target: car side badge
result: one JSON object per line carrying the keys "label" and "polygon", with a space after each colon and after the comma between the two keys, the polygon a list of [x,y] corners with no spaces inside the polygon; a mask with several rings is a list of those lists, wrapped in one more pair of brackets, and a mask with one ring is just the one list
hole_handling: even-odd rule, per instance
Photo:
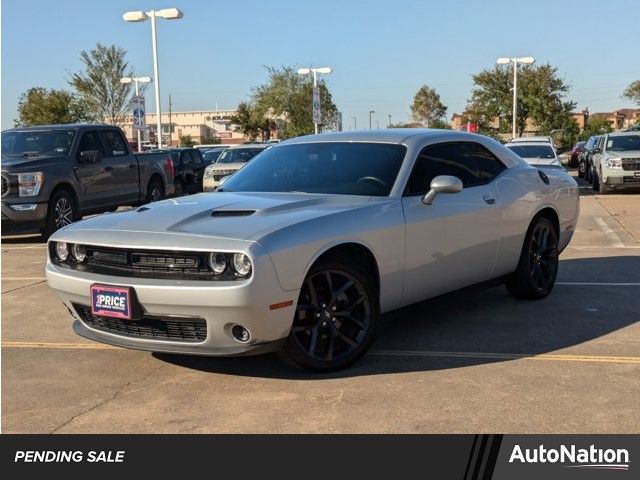
{"label": "car side badge", "polygon": [[547,185],[549,185],[550,182],[548,177],[543,171],[539,170],[538,169],[538,173],[542,181]]}

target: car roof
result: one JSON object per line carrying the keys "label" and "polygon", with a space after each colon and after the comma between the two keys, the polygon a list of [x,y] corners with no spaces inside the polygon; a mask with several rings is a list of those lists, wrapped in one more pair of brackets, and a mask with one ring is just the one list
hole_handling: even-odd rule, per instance
{"label": "car roof", "polygon": [[532,142],[537,143],[544,142],[548,143],[552,143],[552,139],[550,137],[546,136],[531,136],[527,137],[515,137],[511,139],[510,139],[508,143],[522,143],[526,142],[530,143]]}
{"label": "car roof", "polygon": [[108,129],[119,128],[112,125],[100,123],[69,123],[67,124],[39,125],[15,127],[10,129],[5,130],[2,132],[17,131],[27,131],[50,130],[57,130],[80,129]]}
{"label": "car roof", "polygon": [[275,148],[284,145],[303,143],[324,142],[356,142],[389,143],[402,144],[408,139],[414,137],[420,137],[424,139],[432,138],[456,140],[473,140],[478,138],[477,134],[451,130],[415,128],[398,128],[396,129],[368,130],[361,131],[335,132],[302,136],[287,140],[273,146]]}
{"label": "car roof", "polygon": [[517,142],[513,143],[508,143],[504,146],[508,148],[513,147],[520,147],[535,146],[537,147],[542,146],[546,146],[552,149],[553,151],[553,145],[550,143],[546,142]]}

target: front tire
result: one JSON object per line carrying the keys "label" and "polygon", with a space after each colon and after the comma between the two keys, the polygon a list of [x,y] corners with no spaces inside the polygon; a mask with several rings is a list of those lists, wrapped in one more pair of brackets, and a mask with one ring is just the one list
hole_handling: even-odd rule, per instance
{"label": "front tire", "polygon": [[309,370],[323,372],[340,370],[357,361],[369,348],[376,333],[379,322],[379,295],[367,271],[345,259],[333,259],[312,267],[305,280],[298,299],[294,321],[288,338],[281,353],[285,360],[299,367]]}
{"label": "front tire", "polygon": [[45,226],[40,231],[44,240],[46,240],[56,231],[72,223],[78,219],[78,210],[75,200],[70,192],[63,189],[55,191],[49,201]]}
{"label": "front tire", "polygon": [[517,269],[507,280],[506,287],[510,294],[516,298],[533,300],[545,298],[552,290],[556,280],[558,268],[558,257],[559,253],[557,233],[552,223],[546,217],[537,217],[533,221],[526,236]]}

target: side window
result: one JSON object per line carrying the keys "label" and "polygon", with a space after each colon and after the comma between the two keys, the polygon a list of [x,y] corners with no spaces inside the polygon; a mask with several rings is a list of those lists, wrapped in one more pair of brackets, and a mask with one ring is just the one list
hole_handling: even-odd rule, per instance
{"label": "side window", "polygon": [[196,166],[201,166],[203,162],[203,158],[202,153],[198,150],[193,150],[192,152],[194,164]]}
{"label": "side window", "polygon": [[99,140],[97,132],[93,131],[88,131],[83,134],[78,147],[78,152],[87,151],[98,151],[102,154],[102,147]]}
{"label": "side window", "polygon": [[125,145],[121,135],[115,131],[101,131],[102,136],[105,146],[107,156],[120,156],[127,155],[128,151],[126,145]]}
{"label": "side window", "polygon": [[476,186],[489,183],[506,168],[497,158],[483,146],[473,142],[458,142],[452,143],[437,144],[426,147],[419,154],[405,191],[405,195],[413,195],[424,194],[429,190],[431,182],[437,175],[451,175],[460,178],[465,188]]}
{"label": "side window", "polygon": [[194,161],[193,160],[192,152],[188,150],[184,150],[182,155],[183,165],[186,166],[193,166]]}
{"label": "side window", "polygon": [[466,155],[469,160],[468,164],[470,166],[474,164],[477,172],[476,184],[485,184],[490,182],[502,172],[507,167],[485,147],[477,143],[470,142],[466,144],[462,144]]}

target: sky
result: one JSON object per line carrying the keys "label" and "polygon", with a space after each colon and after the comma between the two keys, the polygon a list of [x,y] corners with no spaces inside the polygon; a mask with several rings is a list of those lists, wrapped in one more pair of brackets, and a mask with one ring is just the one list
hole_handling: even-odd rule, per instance
{"label": "sky", "polygon": [[[569,98],[593,112],[635,106],[620,96],[626,85],[640,78],[640,49],[638,41],[639,0],[438,0],[296,0],[144,0],[1,0],[1,129],[12,127],[20,94],[33,86],[70,89],[67,82],[73,72],[81,71],[80,52],[94,47],[97,42],[125,47],[128,61],[138,76],[153,76],[150,23],[126,23],[121,19],[124,11],[178,7],[185,14],[181,20],[158,20],[158,41],[162,108],[166,112],[170,93],[174,111],[236,108],[239,102],[248,100],[253,87],[266,81],[266,66],[331,66],[334,72],[325,78],[339,110],[343,112],[343,129],[362,128],[368,128],[369,111],[374,109],[373,126],[386,126],[389,114],[393,123],[409,120],[412,97],[423,83],[437,90],[448,109],[446,116],[463,111],[473,85],[471,75],[494,65],[496,57],[534,56],[537,63],[551,63],[571,86]],[[147,111],[155,111],[152,88],[147,93]]]}

